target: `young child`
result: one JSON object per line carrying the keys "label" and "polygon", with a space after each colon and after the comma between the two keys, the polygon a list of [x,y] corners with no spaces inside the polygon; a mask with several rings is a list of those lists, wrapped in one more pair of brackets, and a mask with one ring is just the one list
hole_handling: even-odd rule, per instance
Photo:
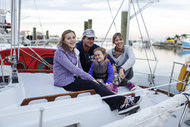
{"label": "young child", "polygon": [[94,57],[95,59],[92,64],[88,73],[94,77],[98,82],[102,84],[110,90],[115,93],[119,92],[118,91],[117,89],[118,85],[114,83],[112,83],[114,76],[113,67],[112,69],[111,62],[105,57],[107,56],[105,48],[101,47],[99,47],[94,50]]}

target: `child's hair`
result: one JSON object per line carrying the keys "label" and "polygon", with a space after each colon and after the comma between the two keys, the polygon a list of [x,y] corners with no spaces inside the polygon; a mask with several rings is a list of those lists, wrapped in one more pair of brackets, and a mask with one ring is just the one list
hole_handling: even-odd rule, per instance
{"label": "child's hair", "polygon": [[65,44],[64,40],[65,42],[65,35],[72,32],[72,34],[73,32],[76,37],[76,35],[74,31],[69,29],[70,30],[65,30],[62,34],[61,39],[58,44],[58,46],[62,46],[62,48],[66,51],[68,51],[69,47],[68,48],[67,44]]}
{"label": "child's hair", "polygon": [[94,49],[93,53],[94,53],[99,50],[100,51],[106,56],[107,55],[106,50],[106,49],[102,47],[97,47],[99,48]]}
{"label": "child's hair", "polygon": [[119,37],[124,38],[122,34],[120,33],[115,33],[112,38],[112,43],[114,44],[116,38]]}

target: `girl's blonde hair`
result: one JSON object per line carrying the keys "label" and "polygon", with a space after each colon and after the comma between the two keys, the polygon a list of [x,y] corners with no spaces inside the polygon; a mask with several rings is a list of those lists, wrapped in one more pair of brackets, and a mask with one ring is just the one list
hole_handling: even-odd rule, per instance
{"label": "girl's blonde hair", "polygon": [[65,30],[62,34],[61,39],[58,44],[57,46],[61,46],[64,50],[65,51],[69,51],[69,49],[68,45],[64,43],[65,37],[65,35],[72,32],[72,34],[73,32],[76,37],[76,35],[74,31],[69,29],[70,30]]}

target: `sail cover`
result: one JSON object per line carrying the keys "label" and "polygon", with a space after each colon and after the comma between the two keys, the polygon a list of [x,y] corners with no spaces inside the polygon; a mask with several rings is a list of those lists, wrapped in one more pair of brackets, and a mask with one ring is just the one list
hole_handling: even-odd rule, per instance
{"label": "sail cover", "polygon": [[[122,119],[111,123],[104,126],[105,127],[143,127],[141,126],[150,127],[163,127],[163,125],[167,122],[170,117],[171,113],[172,113],[178,109],[181,105],[187,101],[187,98],[182,94],[178,94],[173,97],[169,98],[169,99],[158,104],[150,107],[145,108],[136,113],[126,117]],[[190,93],[190,90],[189,90],[184,93]]]}

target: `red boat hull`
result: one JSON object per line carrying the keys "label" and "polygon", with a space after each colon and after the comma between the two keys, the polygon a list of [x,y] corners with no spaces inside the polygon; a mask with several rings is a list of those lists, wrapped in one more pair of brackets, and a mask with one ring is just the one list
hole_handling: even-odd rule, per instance
{"label": "red boat hull", "polygon": [[[18,50],[16,47],[16,54],[18,59],[17,62],[17,69],[20,70],[26,71],[27,70],[52,70],[52,67],[47,66],[49,65],[43,63],[44,60],[49,63],[50,66],[54,65],[53,64],[53,61],[54,53],[56,50],[57,49],[49,48],[34,48],[24,47],[19,49],[20,54],[18,58]],[[7,49],[0,51],[1,56],[4,61],[3,61],[5,65],[9,65],[13,64],[7,59],[11,57],[10,56],[11,49]],[[41,59],[42,57],[43,59],[43,60]]]}

